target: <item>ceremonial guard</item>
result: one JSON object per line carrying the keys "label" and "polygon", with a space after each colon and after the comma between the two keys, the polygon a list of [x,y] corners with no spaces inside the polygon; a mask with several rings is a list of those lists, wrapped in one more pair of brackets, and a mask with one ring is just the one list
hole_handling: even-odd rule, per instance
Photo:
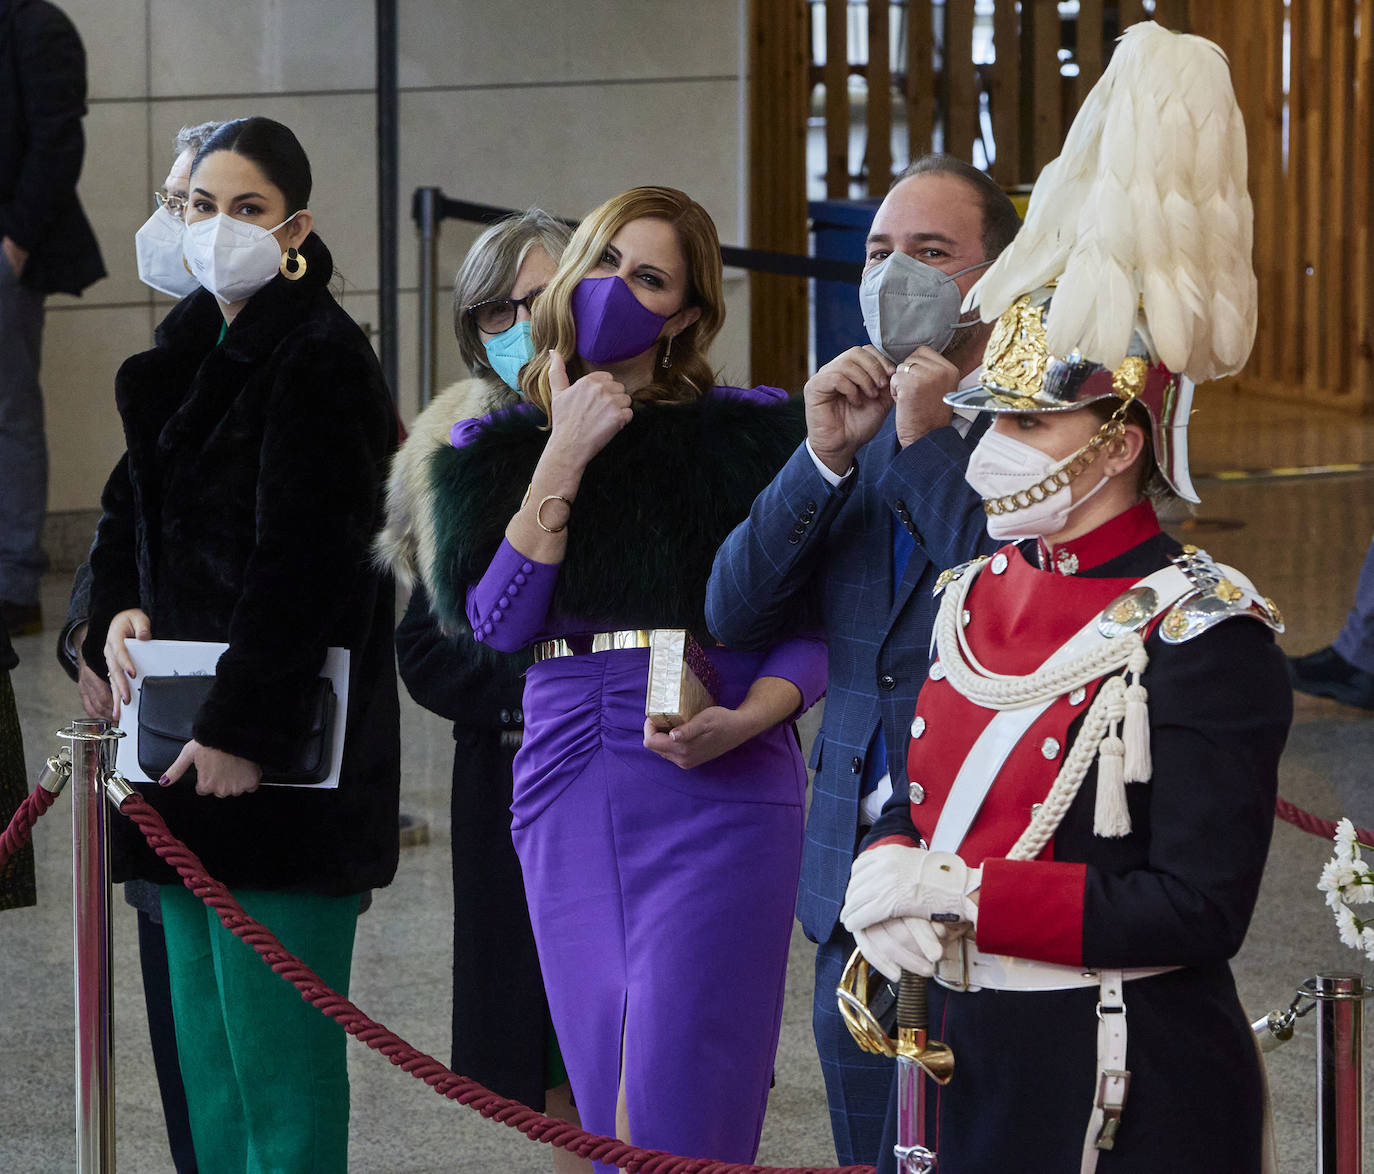
{"label": "ceremonial guard", "polygon": [[[996,414],[967,470],[1001,550],[943,575],[932,663],[909,730],[909,792],[889,802],[854,866],[842,917],[868,962],[894,980],[903,971],[929,976],[929,1030],[953,1051],[954,1075],[943,1087],[924,1080],[919,1156],[946,1174],[1158,1171],[1255,1174],[1268,1158],[1263,1067],[1228,966],[1247,931],[1268,851],[1279,759],[1291,717],[1291,695],[1273,632],[1282,630],[1278,609],[1239,572],[1161,533],[1155,502],[1194,500],[1185,441],[1194,383],[1239,369],[1253,343],[1255,298],[1243,133],[1224,56],[1212,43],[1144,24],[1131,28],[1032,197],[1025,229],[970,296],[997,323],[980,388],[952,393],[947,402]],[[931,1168],[894,1153],[896,1104],[878,1170]]]}

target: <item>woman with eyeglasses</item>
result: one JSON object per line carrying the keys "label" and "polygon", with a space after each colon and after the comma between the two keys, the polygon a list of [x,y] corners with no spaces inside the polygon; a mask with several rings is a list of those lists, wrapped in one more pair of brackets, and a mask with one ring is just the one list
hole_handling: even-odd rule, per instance
{"label": "woman with eyeglasses", "polygon": [[[791,721],[817,700],[825,679],[825,646],[801,635],[765,651],[734,651],[714,646],[704,626],[704,591],[716,548],[803,437],[802,414],[782,390],[717,386],[707,355],[724,317],[720,252],[714,225],[702,207],[674,188],[640,187],[609,200],[583,220],[533,311],[534,358],[520,376],[526,402],[459,425],[429,462],[423,537],[434,551],[424,579],[437,617],[491,650],[533,649],[523,700],[525,738],[516,759],[512,826],[554,1023],[584,1127],[650,1148],[729,1161],[751,1161],[757,1150],[779,1031],[786,963],[801,854],[805,772]],[[712,692],[705,707],[667,733],[646,718],[650,629],[684,629],[700,642],[685,660]]]}
{"label": "woman with eyeglasses", "polygon": [[[532,355],[530,324],[532,305],[553,275],[571,231],[535,207],[489,227],[476,239],[458,270],[454,286],[454,327],[460,355],[473,376],[442,391],[411,425],[409,437],[394,459],[388,490],[391,516],[377,547],[392,558],[413,594],[396,634],[399,673],[411,695],[421,705],[453,722],[451,833],[454,918],[451,1067],[497,1092],[564,1120],[578,1121],[549,1014],[519,866],[510,837],[513,759],[521,741],[523,675],[531,660],[526,654],[492,653],[463,629],[446,635],[432,614],[418,565],[433,555],[417,543],[407,503],[423,501],[428,465],[436,450],[447,446],[453,425],[519,403],[519,371]],[[586,1161],[555,1147],[551,1160],[557,1172],[590,1170]]]}
{"label": "woman with eyeglasses", "polygon": [[[192,737],[158,782],[138,789],[239,902],[337,991],[347,994],[360,893],[390,883],[398,858],[399,731],[392,648],[393,586],[370,560],[370,540],[381,520],[386,466],[397,436],[394,412],[369,340],[330,295],[331,255],[313,229],[310,164],[291,130],[267,118],[226,122],[201,148],[193,162],[182,252],[203,288],[175,306],[157,329],[155,347],[124,362],[115,383],[128,448],[105,487],[91,563],[90,625],[82,651],[92,669],[109,677],[117,706],[130,701],[138,638],[225,642],[209,695],[194,716]],[[349,1098],[343,1031],[306,1003],[185,888],[127,820],[112,822],[115,879],[138,878],[159,883],[176,1035],[199,1170],[216,1174],[269,1170],[334,1174],[347,1168]],[[346,730],[337,788],[264,785],[264,772],[288,765],[310,729],[309,698],[330,646],[350,652],[347,705],[334,716]]]}

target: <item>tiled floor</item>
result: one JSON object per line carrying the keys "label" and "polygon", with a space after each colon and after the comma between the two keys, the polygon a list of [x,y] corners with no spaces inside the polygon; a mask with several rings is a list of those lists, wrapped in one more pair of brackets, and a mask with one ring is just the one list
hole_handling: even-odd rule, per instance
{"label": "tiled floor", "polygon": [[[1281,643],[1292,653],[1328,643],[1343,619],[1374,523],[1374,469],[1332,475],[1215,479],[1211,473],[1374,462],[1374,422],[1214,393],[1201,399],[1194,425],[1194,465],[1204,503],[1195,520],[1175,529],[1244,570],[1283,607],[1290,626]],[[70,832],[65,801],[38,825],[35,836],[40,866],[40,907],[0,915],[0,1170],[20,1174],[73,1171]],[[445,723],[404,702],[405,809],[430,821],[431,843],[405,852],[398,878],[360,922],[353,981],[355,1002],[422,1049],[443,1057],[447,1051],[451,907],[448,866],[448,772],[452,745]],[[356,1171],[462,1174],[548,1170],[548,1153],[510,1130],[443,1100],[360,1045],[352,1045],[352,1168]],[[1327,845],[1280,823],[1250,937],[1234,965],[1243,1000],[1254,1017],[1287,1003],[1296,984],[1320,969],[1361,970],[1360,957],[1342,947],[1314,886]],[[1324,816],[1343,812],[1374,826],[1374,716],[1301,697],[1280,784],[1285,797]],[[798,933],[794,941],[782,1045],[759,1161],[787,1165],[833,1162],[820,1079],[810,1040],[810,949]],[[131,910],[115,903],[115,986],[118,1159],[122,1171],[170,1171],[148,1051]],[[1270,1056],[1282,1171],[1313,1168],[1315,1016],[1302,1020],[1296,1040]],[[57,747],[52,733],[79,711],[73,689],[53,663],[49,635],[16,642],[23,663],[13,674],[32,768]],[[66,583],[54,574],[44,586],[48,615],[64,611]],[[1178,1041],[1185,1064],[1188,1040]]]}

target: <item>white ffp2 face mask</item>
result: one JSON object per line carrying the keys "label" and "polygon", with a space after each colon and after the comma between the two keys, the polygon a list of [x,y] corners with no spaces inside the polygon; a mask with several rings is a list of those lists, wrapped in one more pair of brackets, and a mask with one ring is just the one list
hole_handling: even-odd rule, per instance
{"label": "white ffp2 face mask", "polygon": [[271,230],[224,214],[186,225],[182,246],[184,258],[200,284],[226,305],[246,299],[266,285],[278,271],[283,251],[272,235],[296,216],[298,211]]}
{"label": "white ffp2 face mask", "polygon": [[200,288],[200,282],[187,269],[183,259],[183,240],[185,224],[160,205],[136,233],[135,244],[139,279],[151,288],[179,299]]}
{"label": "white ffp2 face mask", "polygon": [[[970,457],[965,479],[986,503],[1031,490],[1061,469],[1066,469],[1078,454],[1073,454],[1064,461],[1057,461],[1035,447],[991,429],[979,441]],[[1063,484],[1021,507],[1008,512],[986,515],[988,535],[997,540],[1015,540],[1055,535],[1064,529],[1073,510],[1082,505],[1106,485],[1111,477],[1104,475],[1094,487],[1076,501],[1072,498],[1071,477]]]}

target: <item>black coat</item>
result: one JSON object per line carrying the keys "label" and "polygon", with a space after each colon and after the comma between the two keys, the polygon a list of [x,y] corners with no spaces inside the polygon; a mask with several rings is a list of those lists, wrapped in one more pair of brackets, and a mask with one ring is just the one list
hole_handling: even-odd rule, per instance
{"label": "black coat", "polygon": [[519,863],[510,836],[513,760],[523,723],[523,673],[531,659],[528,653],[501,654],[473,640],[470,631],[447,637],[440,631],[423,587],[417,585],[396,634],[399,671],[407,689],[418,704],[454,722],[451,813],[454,932],[451,1067],[501,1094],[542,1109],[547,1082],[548,1038],[552,1030]]}
{"label": "black coat", "polygon": [[20,284],[43,293],[60,292],[76,294],[106,274],[96,240],[77,198],[76,189],[85,149],[81,120],[86,112],[86,60],[81,40],[67,16],[45,0],[0,0],[0,236],[8,236],[30,253]]}
{"label": "black coat", "polygon": [[[268,765],[285,761],[306,720],[304,697],[330,645],[352,650],[344,761],[338,791],[265,786],[253,794],[225,800],[198,797],[189,783],[141,789],[216,876],[232,886],[345,894],[387,884],[396,870],[399,773],[398,707],[392,644],[394,585],[369,560],[369,540],[380,524],[386,463],[397,438],[395,417],[371,345],[327,291],[333,261],[313,234],[302,247],[309,271],[296,283],[277,276],[244,307],[218,346],[222,317],[213,296],[200,290],[175,307],[158,329],[156,347],[125,361],[115,383],[128,448],[107,484],[91,562],[90,629],[82,652],[93,669],[104,674],[103,644],[110,620],[122,608],[140,607],[149,614],[154,638],[228,642],[211,694],[195,720],[194,735],[202,743]],[[127,823],[115,821],[115,878],[173,879]]]}

